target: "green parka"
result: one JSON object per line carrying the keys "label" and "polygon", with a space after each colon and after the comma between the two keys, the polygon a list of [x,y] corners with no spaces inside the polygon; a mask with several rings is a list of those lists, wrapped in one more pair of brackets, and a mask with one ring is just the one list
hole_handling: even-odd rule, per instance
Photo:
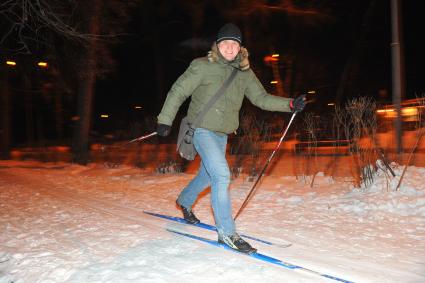
{"label": "green parka", "polygon": [[200,58],[193,60],[188,68],[177,80],[173,85],[167,96],[166,100],[158,117],[158,123],[171,126],[178,110],[182,103],[191,95],[191,100],[187,115],[190,122],[194,121],[197,115],[230,75],[234,67],[240,70],[225,92],[219,99],[210,109],[204,117],[202,122],[199,127],[208,129],[215,132],[220,133],[229,134],[235,131],[239,125],[239,112],[245,95],[254,104],[261,109],[271,111],[290,112],[290,103],[291,99],[275,96],[268,94],[254,73],[249,67],[248,54],[247,50],[243,47],[233,62],[229,62],[222,57],[215,43],[207,57]]}

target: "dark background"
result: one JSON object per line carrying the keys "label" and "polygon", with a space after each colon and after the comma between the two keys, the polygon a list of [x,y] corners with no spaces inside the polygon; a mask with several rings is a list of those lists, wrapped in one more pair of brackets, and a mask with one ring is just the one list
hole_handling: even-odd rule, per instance
{"label": "dark background", "polygon": [[[391,99],[391,24],[390,1],[385,0],[361,1],[294,1],[297,8],[304,9],[315,8],[321,15],[304,16],[294,15],[279,11],[252,11],[248,14],[238,13],[231,3],[219,1],[208,1],[196,15],[179,1],[138,1],[126,16],[126,22],[121,31],[120,40],[111,47],[111,69],[97,79],[94,101],[93,126],[93,137],[110,134],[116,137],[127,138],[153,130],[159,111],[172,84],[184,71],[194,58],[206,55],[220,27],[230,21],[238,25],[243,32],[244,44],[249,49],[251,66],[269,93],[276,93],[274,86],[269,83],[273,78],[271,67],[264,63],[264,57],[273,53],[280,53],[280,70],[283,81],[288,74],[288,62],[290,62],[293,78],[290,85],[284,86],[287,95],[292,97],[310,90],[315,90],[314,103],[307,106],[307,111],[327,112],[326,104],[330,102],[342,103],[347,99],[361,95],[373,97],[381,103],[389,103]],[[423,13],[425,6],[423,1],[405,0],[402,6],[403,43],[405,59],[406,99],[421,95],[425,89],[422,73],[425,56]],[[19,143],[26,140],[25,99],[24,92],[28,90],[19,74],[12,78],[14,140]],[[76,100],[73,90],[65,87],[59,91],[56,87],[52,92],[63,91],[65,136],[71,136]],[[55,107],[54,99],[46,100],[34,95],[35,123],[48,125]],[[27,71],[31,82],[31,91],[38,93],[53,76],[50,72]],[[55,132],[53,127],[44,127],[44,138],[55,139]],[[61,64],[59,58],[52,57],[51,65]],[[102,113],[110,114],[109,119],[99,119]],[[32,59],[37,57],[37,50],[33,50]],[[143,109],[135,110],[134,105],[141,105]],[[42,56],[49,58],[48,53]],[[274,1],[268,1],[271,6]],[[343,91],[338,92],[343,85]]]}
{"label": "dark background", "polygon": [[[370,1],[339,1],[343,3],[334,8],[331,21],[320,24],[295,27],[288,24],[288,20],[284,15],[276,14],[269,17],[266,26],[261,26],[255,31],[251,44],[274,47],[275,52],[285,56],[285,51],[297,50],[299,63],[296,67],[298,73],[307,73],[311,78],[305,78],[300,89],[294,91],[301,92],[310,89],[318,89],[318,100],[334,101],[341,75],[348,60],[352,59],[358,65],[356,73],[353,77],[352,88],[346,96],[367,95],[377,97],[379,89],[387,89],[389,96],[385,98],[390,101],[391,89],[391,26],[389,1],[378,1],[366,16]],[[135,10],[127,31],[133,34],[114,51],[118,64],[114,74],[98,83],[96,106],[96,112],[113,112],[119,108],[124,110],[135,104],[144,105],[144,111],[157,116],[167,92],[173,83],[195,57],[206,55],[217,31],[228,20],[219,17],[220,13],[212,9],[208,10],[197,38],[193,37],[190,17],[178,9],[174,9],[158,21],[158,25],[154,27],[144,25],[143,20],[139,15],[141,11]],[[403,1],[403,37],[405,60],[406,98],[411,98],[425,89],[424,81],[421,77],[421,69],[424,62],[424,43],[421,37],[425,30],[422,20],[424,4],[420,1]],[[263,57],[271,53],[268,47],[263,48],[247,45],[250,55],[251,64],[267,89],[273,91],[268,83],[271,79],[271,69],[264,66]],[[163,73],[162,90],[157,88],[155,60],[161,60]],[[159,30],[159,43],[153,47],[151,40],[155,29]],[[244,30],[244,24],[236,18],[232,20]],[[283,74],[285,66],[281,66]]]}

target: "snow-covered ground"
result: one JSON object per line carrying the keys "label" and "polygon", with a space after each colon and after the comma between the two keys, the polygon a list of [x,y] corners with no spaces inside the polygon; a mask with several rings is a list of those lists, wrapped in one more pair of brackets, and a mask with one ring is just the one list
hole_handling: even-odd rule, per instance
{"label": "snow-covered ground", "polygon": [[[260,282],[337,282],[311,273],[271,265],[247,256],[237,254],[167,232],[165,228],[173,228],[214,239],[216,234],[191,226],[174,223],[144,214],[143,210],[181,216],[174,199],[194,174],[189,173],[163,175],[124,165],[109,169],[98,163],[84,167],[67,163],[44,163],[33,161],[0,161],[0,283],[41,282]],[[312,189],[309,180],[281,174],[276,169],[263,179],[256,194],[237,221],[238,231],[278,243],[292,243],[291,247],[270,246],[250,241],[260,252],[306,268],[356,282],[425,282],[425,168],[409,167],[399,192],[394,190],[399,177],[388,180],[382,173],[368,190],[356,190],[344,177],[334,179],[321,173],[317,175]],[[235,212],[253,184],[243,174],[232,182],[230,189]],[[198,202],[194,208],[197,216],[204,222],[213,224],[208,192]],[[400,177],[402,167],[395,170]]]}

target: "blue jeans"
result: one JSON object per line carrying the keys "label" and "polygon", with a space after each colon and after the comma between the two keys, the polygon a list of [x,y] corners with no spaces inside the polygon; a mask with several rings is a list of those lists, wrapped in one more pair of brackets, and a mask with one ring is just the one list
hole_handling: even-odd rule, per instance
{"label": "blue jeans", "polygon": [[197,128],[194,134],[193,141],[196,149],[201,158],[200,168],[197,175],[180,194],[177,200],[178,203],[186,208],[191,208],[201,192],[211,185],[211,203],[218,233],[227,236],[235,234],[235,223],[232,216],[232,210],[229,192],[230,174],[229,168],[225,157],[227,140],[227,135],[220,135],[207,129]]}

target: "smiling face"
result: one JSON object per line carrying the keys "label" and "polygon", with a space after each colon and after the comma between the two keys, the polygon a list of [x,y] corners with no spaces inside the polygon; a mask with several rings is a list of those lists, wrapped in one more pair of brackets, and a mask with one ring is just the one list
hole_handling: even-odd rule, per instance
{"label": "smiling face", "polygon": [[228,61],[233,61],[236,57],[240,50],[240,45],[237,41],[231,40],[223,40],[219,42],[217,46],[218,46],[219,51],[224,58]]}

